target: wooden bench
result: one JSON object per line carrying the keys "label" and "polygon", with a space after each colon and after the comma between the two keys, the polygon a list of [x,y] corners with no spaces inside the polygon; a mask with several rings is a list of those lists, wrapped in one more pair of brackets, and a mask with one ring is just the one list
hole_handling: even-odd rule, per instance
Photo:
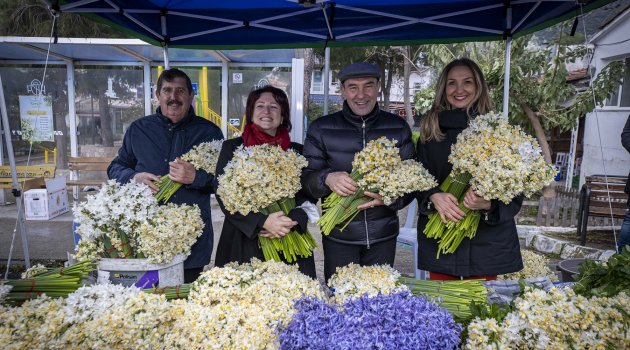
{"label": "wooden bench", "polygon": [[628,176],[619,176],[611,175],[607,176],[601,175],[586,176],[585,183],[582,187],[580,193],[578,217],[577,234],[580,238],[580,244],[585,245],[589,217],[596,217],[616,219],[623,219],[628,209],[627,203],[628,197],[624,190]]}
{"label": "wooden bench", "polygon": [[[101,186],[103,182],[107,182],[107,176],[106,172],[109,165],[114,158],[115,157],[70,157],[68,163],[68,169],[71,170],[70,174],[70,178],[66,185],[73,186],[73,198],[78,200],[80,187],[93,186]],[[92,175],[88,178],[84,177],[88,174]]]}
{"label": "wooden bench", "polygon": [[[41,177],[46,179],[50,179],[55,177],[56,166],[52,165],[31,165],[29,166],[16,166],[18,181],[21,184],[26,181]],[[0,189],[12,189],[13,187],[11,167],[7,165],[0,166]]]}

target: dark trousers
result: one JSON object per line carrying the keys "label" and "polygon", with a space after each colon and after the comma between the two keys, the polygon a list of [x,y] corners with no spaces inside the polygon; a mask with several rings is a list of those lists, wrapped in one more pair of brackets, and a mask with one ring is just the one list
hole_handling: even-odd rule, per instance
{"label": "dark trousers", "polygon": [[354,263],[363,266],[367,266],[381,264],[387,264],[393,267],[395,257],[396,245],[396,238],[385,241],[371,244],[369,250],[366,245],[358,245],[346,244],[333,241],[324,237],[322,240],[324,255],[324,272],[326,283],[338,268]]}
{"label": "dark trousers", "polygon": [[199,276],[203,270],[203,267],[198,267],[200,268],[196,268],[184,269],[184,283],[191,283],[195,281]]}
{"label": "dark trousers", "polygon": [[617,244],[617,249],[618,253],[622,252],[625,246],[630,246],[630,200],[628,203],[629,208],[624,217],[620,232],[620,235]]}

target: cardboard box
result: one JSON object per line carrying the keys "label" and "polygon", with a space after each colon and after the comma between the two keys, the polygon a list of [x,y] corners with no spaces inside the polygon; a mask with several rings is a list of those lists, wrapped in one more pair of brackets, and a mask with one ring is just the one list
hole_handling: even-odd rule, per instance
{"label": "cardboard box", "polygon": [[[45,188],[36,188],[30,189],[24,192],[25,215],[27,220],[47,220],[60,215],[69,211],[68,198],[65,176],[56,178],[45,181]],[[36,179],[40,186],[44,179]],[[36,183],[31,183],[30,186],[38,187]]]}

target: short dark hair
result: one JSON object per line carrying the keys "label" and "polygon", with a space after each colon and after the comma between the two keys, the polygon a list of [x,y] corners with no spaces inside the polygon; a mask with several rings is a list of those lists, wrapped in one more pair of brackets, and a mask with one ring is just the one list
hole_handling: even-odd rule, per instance
{"label": "short dark hair", "polygon": [[279,105],[281,109],[281,114],[282,118],[281,125],[290,131],[292,127],[290,116],[290,108],[288,98],[284,90],[269,85],[254,90],[249,93],[246,104],[246,109],[245,113],[246,119],[246,123],[248,124],[252,123],[252,120],[255,104],[262,94],[267,92],[272,94],[273,98]]}
{"label": "short dark hair", "polygon": [[172,69],[167,69],[162,72],[159,77],[157,83],[157,94],[161,93],[161,89],[164,81],[171,82],[176,78],[185,78],[189,94],[193,92],[192,82],[188,75],[184,72],[176,68],[170,68]]}

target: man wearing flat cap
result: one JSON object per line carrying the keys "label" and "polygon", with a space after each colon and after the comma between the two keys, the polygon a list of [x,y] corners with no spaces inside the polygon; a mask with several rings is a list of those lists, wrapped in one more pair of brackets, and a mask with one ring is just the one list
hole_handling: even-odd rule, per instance
{"label": "man wearing flat cap", "polygon": [[[334,192],[342,196],[352,195],[357,190],[357,184],[350,176],[354,155],[365,147],[368,142],[383,136],[396,140],[402,160],[415,158],[410,128],[406,121],[394,114],[381,110],[376,102],[379,94],[380,68],[373,64],[363,62],[351,64],[340,70],[338,76],[341,82],[341,91],[344,101],[342,110],[315,120],[309,127],[304,146],[304,155],[309,163],[302,176],[302,185],[307,194],[315,198],[324,198]],[[399,225],[397,210],[401,209],[413,199],[410,195],[400,198],[391,205],[385,206],[380,195],[369,192],[364,193],[373,200],[358,207],[361,211],[341,232],[339,225],[327,236],[323,236],[324,264],[324,274],[327,282],[337,268],[353,263],[364,266],[382,264],[393,266]]]}

